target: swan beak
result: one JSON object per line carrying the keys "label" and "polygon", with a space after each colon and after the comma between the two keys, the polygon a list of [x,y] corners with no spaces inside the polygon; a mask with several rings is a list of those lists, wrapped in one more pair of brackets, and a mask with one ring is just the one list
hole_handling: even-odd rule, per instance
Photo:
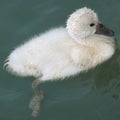
{"label": "swan beak", "polygon": [[96,27],[96,32],[94,33],[103,35],[107,36],[112,37],[114,36],[114,32],[103,25],[104,24],[98,23]]}

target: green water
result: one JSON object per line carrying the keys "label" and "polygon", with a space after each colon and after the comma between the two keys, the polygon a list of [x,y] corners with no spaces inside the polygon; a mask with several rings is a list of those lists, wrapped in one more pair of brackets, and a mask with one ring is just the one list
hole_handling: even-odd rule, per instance
{"label": "green water", "polygon": [[75,11],[74,10],[84,6],[87,6],[93,9],[97,12],[102,23],[114,30],[118,48],[120,45],[120,0],[0,0],[0,68],[1,66],[0,73],[1,78],[0,81],[0,120],[63,120],[120,120],[120,61],[119,54],[120,56],[120,51],[117,51],[113,57],[109,60],[103,64],[89,71],[67,79],[63,81],[51,82],[47,82],[40,85],[45,94],[45,99],[42,105],[42,110],[40,115],[38,118],[34,118],[30,115],[32,111],[29,108],[29,102],[33,94],[33,91],[31,87],[31,78],[22,78],[10,75],[6,71],[2,69],[3,63],[5,59],[14,48],[28,39],[32,36],[45,31],[50,28],[62,25],[65,25],[65,22],[71,12]]}

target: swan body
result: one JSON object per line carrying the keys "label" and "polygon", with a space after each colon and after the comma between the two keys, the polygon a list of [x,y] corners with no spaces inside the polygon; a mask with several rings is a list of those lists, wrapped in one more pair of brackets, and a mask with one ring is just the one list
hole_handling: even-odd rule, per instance
{"label": "swan body", "polygon": [[115,50],[114,35],[113,31],[110,30],[100,23],[96,13],[92,10],[88,8],[84,7],[84,8],[79,9],[72,13],[69,18],[68,18],[66,27],[62,27],[51,29],[48,31],[32,38],[30,40],[13,50],[6,60],[4,65],[8,71],[14,74],[21,76],[33,76],[37,79],[32,83],[32,87],[34,90],[35,94],[33,98],[30,103],[30,107],[33,111],[32,114],[35,118],[36,117],[40,114],[39,113],[41,106],[42,101],[44,97],[43,93],[40,91],[38,87],[39,83],[44,81],[51,80],[56,80],[59,78],[63,79],[63,78],[71,76],[87,70],[94,67],[99,64],[107,60],[113,55]]}
{"label": "swan body", "polygon": [[[78,73],[82,71],[86,71],[89,69],[94,67],[110,58],[113,54],[115,49],[113,36],[108,36],[101,34],[95,34],[97,27],[98,22],[98,18],[95,12],[85,7],[86,8],[79,9],[76,11],[68,18],[67,23],[67,27],[62,27],[51,29],[48,31],[32,38],[30,40],[18,47],[9,55],[8,60],[5,65],[6,65],[9,72],[22,76],[33,76],[37,78],[40,78],[41,81],[51,80],[55,80],[59,78],[64,78]],[[86,26],[92,23],[94,23],[95,27],[93,26],[94,27]]]}

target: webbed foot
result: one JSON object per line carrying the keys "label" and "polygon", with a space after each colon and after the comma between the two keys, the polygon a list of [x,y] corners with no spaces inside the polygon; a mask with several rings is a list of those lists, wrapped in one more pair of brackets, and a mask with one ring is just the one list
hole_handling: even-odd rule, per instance
{"label": "webbed foot", "polygon": [[34,82],[33,80],[32,87],[34,90],[35,94],[30,102],[29,107],[31,107],[29,108],[33,110],[32,115],[32,116],[37,117],[39,114],[41,109],[41,105],[43,101],[44,97],[44,95],[42,91],[38,88],[38,86],[40,82],[40,80],[35,80]]}

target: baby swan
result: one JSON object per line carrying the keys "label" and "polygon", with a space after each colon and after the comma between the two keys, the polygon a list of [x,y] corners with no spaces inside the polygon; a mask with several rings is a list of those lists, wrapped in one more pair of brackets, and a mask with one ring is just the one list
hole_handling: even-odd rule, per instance
{"label": "baby swan", "polygon": [[[84,7],[84,8],[79,9],[72,13],[68,19],[67,22],[66,28],[62,27],[52,29],[38,36],[33,37],[29,41],[15,49],[9,56],[5,64],[6,67],[9,72],[22,76],[33,76],[37,79],[32,83],[32,86],[35,91],[35,96],[31,102],[30,106],[33,110],[33,116],[37,116],[39,112],[40,106],[40,102],[42,101],[43,97],[43,96],[39,90],[38,90],[37,86],[40,82],[50,80],[56,80],[59,78],[63,79],[64,78],[81,72],[82,71],[86,71],[89,69],[94,67],[110,58],[114,53],[115,49],[114,38],[113,39],[114,33],[110,30],[100,23],[99,22],[97,15],[94,11],[88,8]],[[36,97],[39,102],[35,103],[35,98]]]}

